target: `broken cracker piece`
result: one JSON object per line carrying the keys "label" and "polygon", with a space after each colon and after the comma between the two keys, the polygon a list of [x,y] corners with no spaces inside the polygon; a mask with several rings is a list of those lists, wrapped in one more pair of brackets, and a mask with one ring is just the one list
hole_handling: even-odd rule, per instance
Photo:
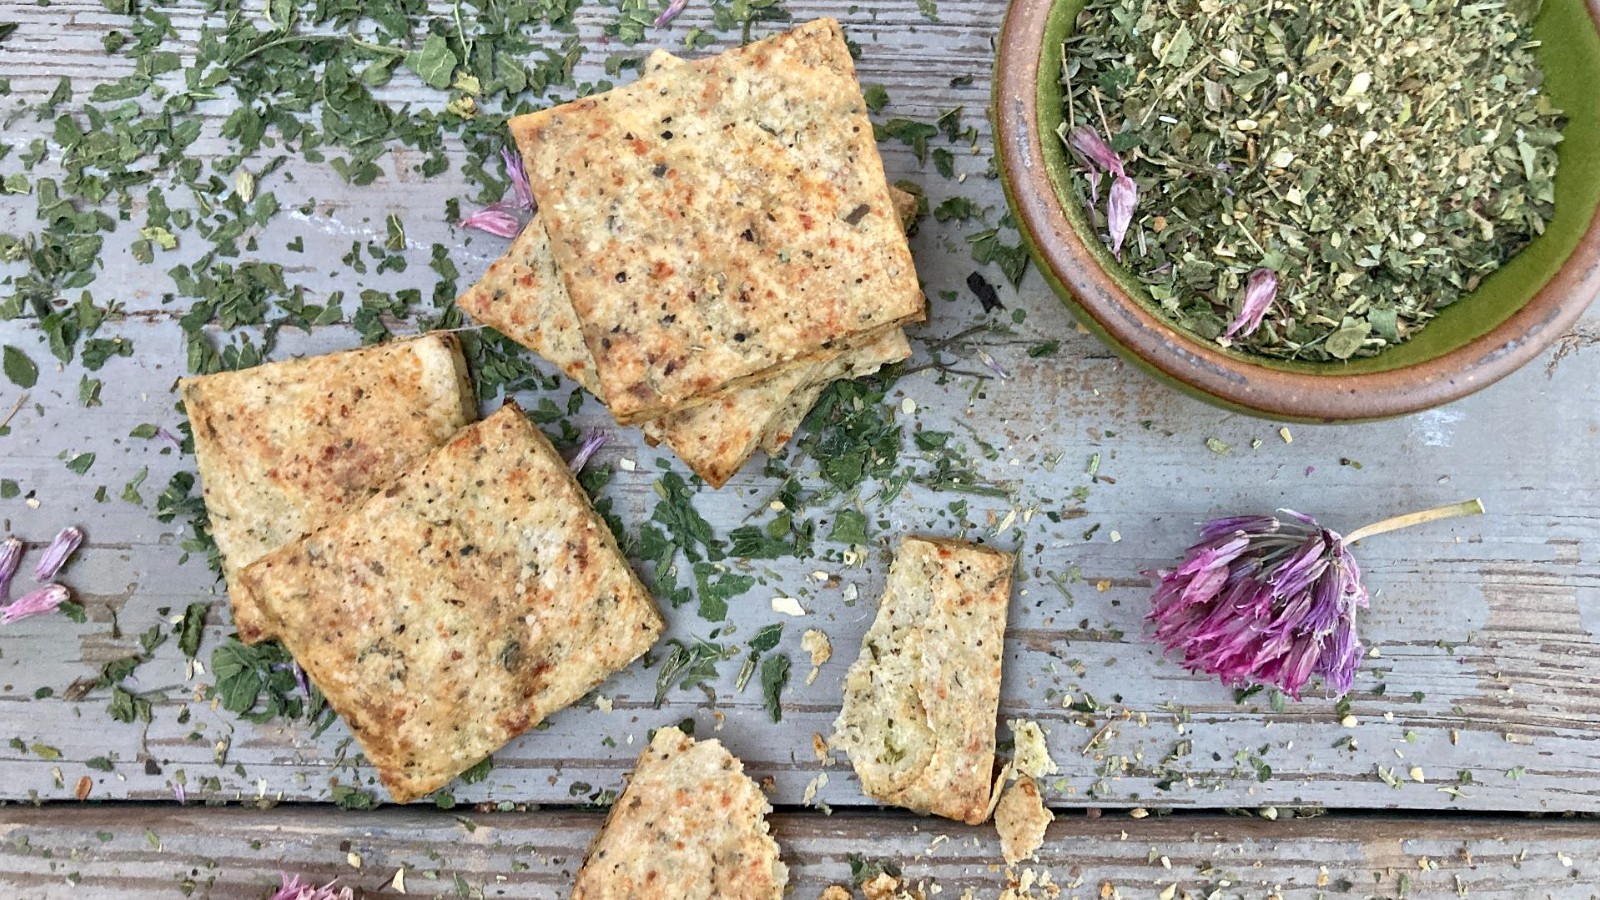
{"label": "broken cracker piece", "polygon": [[674,726],[659,729],[640,758],[622,795],[613,803],[605,823],[585,857],[571,896],[572,900],[631,900],[644,897],[687,898],[735,897],[750,900],[780,900],[789,876],[764,817],[772,810],[765,795],[743,771],[741,763],[716,740],[695,741]]}
{"label": "broken cracker piece", "polygon": [[860,656],[846,675],[844,700],[830,745],[847,752],[867,795],[880,801],[977,825],[986,817],[990,798],[1005,622],[1010,593],[1013,555],[962,541],[910,537],[897,550],[875,621],[864,638]]}
{"label": "broken cracker piece", "polygon": [[239,639],[248,644],[272,637],[274,627],[239,579],[239,572],[262,556],[341,515],[427,455],[476,418],[476,401],[457,336],[442,331],[379,345],[180,380],[179,389],[192,429],[197,465],[213,536],[219,550]]}
{"label": "broken cracker piece", "polygon": [[513,402],[468,428],[346,516],[259,559],[240,576],[279,624],[279,637],[350,728],[396,802],[406,802],[435,790],[507,742],[578,699],[645,652],[663,631],[661,614],[560,456]]}

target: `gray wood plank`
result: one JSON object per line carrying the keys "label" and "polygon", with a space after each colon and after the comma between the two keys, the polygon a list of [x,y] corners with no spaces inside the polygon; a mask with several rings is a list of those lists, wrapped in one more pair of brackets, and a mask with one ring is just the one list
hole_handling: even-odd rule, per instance
{"label": "gray wood plank", "polygon": [[[483,784],[454,786],[461,802],[566,803],[618,788],[648,728],[689,718],[727,742],[791,806],[826,771],[817,799],[837,807],[863,804],[847,766],[824,768],[812,753],[812,735],[830,731],[842,677],[871,616],[893,542],[906,532],[961,533],[1020,550],[1024,563],[1008,641],[1002,716],[1040,719],[1064,773],[1046,787],[1055,805],[1213,807],[1310,806],[1597,811],[1600,807],[1595,635],[1600,631],[1600,470],[1596,458],[1598,353],[1580,349],[1548,375],[1536,366],[1453,407],[1389,422],[1332,428],[1292,427],[1293,444],[1279,438],[1278,425],[1221,412],[1152,382],[1080,332],[1035,274],[994,318],[1011,329],[954,342],[941,360],[977,372],[976,351],[988,351],[1012,376],[982,381],[925,370],[901,379],[888,401],[905,427],[950,431],[969,448],[977,473],[1012,489],[1009,497],[969,496],[911,486],[892,504],[842,497],[813,512],[824,535],[833,509],[859,504],[872,521],[872,548],[860,559],[822,541],[823,557],[750,564],[762,583],[734,603],[730,627],[699,620],[692,605],[670,611],[671,635],[744,642],[763,624],[786,622],[781,649],[797,660],[782,723],[768,721],[756,686],[733,691],[739,659],[724,663],[713,693],[675,692],[654,709],[655,670],[637,665],[600,688],[611,709],[584,702],[505,748]],[[91,543],[67,577],[89,606],[88,625],[47,617],[0,628],[0,739],[18,738],[26,750],[0,745],[0,797],[69,798],[86,775],[95,799],[167,799],[181,781],[192,798],[326,800],[333,782],[371,788],[371,771],[344,754],[341,724],[315,739],[302,723],[247,724],[204,700],[209,673],[188,670],[171,643],[137,673],[137,689],[159,695],[150,727],[110,722],[103,694],[68,703],[65,688],[136,647],[139,632],[196,600],[214,603],[200,661],[228,634],[224,600],[200,561],[179,565],[181,529],[152,519],[153,500],[172,473],[193,465],[159,443],[126,437],[137,423],[178,424],[171,387],[185,365],[164,267],[201,251],[185,244],[153,269],[140,266],[113,240],[94,292],[122,300],[130,314],[105,329],[133,340],[137,355],[107,364],[100,408],[77,406],[78,367],[55,369],[30,321],[0,322],[0,342],[28,347],[43,371],[0,444],[0,476],[20,482],[23,496],[0,502],[0,528],[42,543],[64,524],[83,524]],[[1138,572],[1176,559],[1202,518],[1290,505],[1346,529],[1386,515],[1473,495],[1484,497],[1490,516],[1377,539],[1358,553],[1379,596],[1362,629],[1375,649],[1351,699],[1357,727],[1343,728],[1331,701],[1317,696],[1277,711],[1260,696],[1238,706],[1228,690],[1186,674],[1140,638],[1149,589]],[[311,215],[279,215],[261,236],[262,257],[289,265],[314,294],[429,286],[428,248],[442,242],[469,279],[504,245],[491,237],[456,234],[443,219],[443,200],[465,190],[457,171],[423,182],[398,152],[379,187],[354,190],[314,167],[271,180],[287,211],[315,199]],[[797,17],[838,14],[863,45],[862,78],[890,85],[889,115],[924,116],[960,104],[981,131],[991,37],[1001,3],[940,3],[941,24],[926,23],[908,3],[872,12],[826,1],[792,6]],[[8,12],[24,24],[0,60],[19,97],[47,94],[64,67],[84,86],[121,74],[99,66],[99,37],[111,20],[95,0]],[[972,269],[962,225],[925,222],[913,245],[932,300],[932,321],[914,331],[921,365],[933,344],[986,320],[962,283]],[[630,463],[605,491],[633,527],[651,515],[659,455],[589,402],[574,421],[612,434],[601,463]],[[983,178],[989,151],[958,161],[965,181],[942,180],[894,143],[885,147],[890,176],[921,180],[934,202],[960,193],[999,213],[999,186]],[[755,463],[719,493],[701,492],[695,506],[721,531],[759,520],[775,484]],[[377,238],[390,211],[406,221],[411,265],[404,275],[356,277],[337,261],[353,241]],[[351,347],[358,338],[343,325],[283,336],[278,356]],[[807,687],[799,637],[810,626],[830,634],[836,656]],[[31,205],[0,198],[0,231],[32,227]],[[809,615],[789,620],[768,606],[774,596],[797,596]],[[95,451],[96,465],[81,478],[64,469],[64,454]],[[390,99],[439,102],[396,78]],[[19,142],[51,126],[22,119],[6,139]],[[609,13],[585,8],[583,34],[596,36]],[[179,35],[194,40],[196,11],[177,9]],[[1057,355],[1035,359],[1026,350],[1044,339],[1061,341]],[[142,505],[117,499],[143,469]],[[597,43],[582,65],[593,78],[607,49]],[[901,459],[927,470],[908,436]],[[64,23],[60,38],[39,39],[44,23]],[[1233,447],[1226,457],[1205,449],[1211,436]],[[115,763],[109,774],[84,766],[99,756]],[[0,416],[18,393],[0,384]],[[1097,479],[1085,472],[1093,453],[1102,455]],[[280,249],[302,236],[307,255]],[[1093,697],[1095,712],[1068,709]]]}
{"label": "gray wood plank", "polygon": [[[1574,355],[1549,379],[1534,370],[1445,412],[1377,426],[1302,430],[1285,446],[1271,425],[1215,412],[1149,383],[1081,338],[1069,337],[1062,361],[1032,361],[1011,344],[991,347],[1015,378],[985,385],[986,399],[966,408],[967,385],[913,375],[899,385],[926,428],[966,423],[995,438],[1002,454],[978,467],[987,478],[1019,480],[1019,499],[974,498],[958,523],[945,510],[957,497],[916,488],[873,516],[875,546],[917,529],[985,536],[1015,509],[1041,511],[995,539],[1024,553],[1024,571],[1010,624],[1003,715],[1041,718],[1065,772],[1051,794],[1060,803],[1257,806],[1263,804],[1595,809],[1593,685],[1596,534],[1590,449],[1581,441],[1556,442],[1534,455],[1497,436],[1512,415],[1533,433],[1580,434],[1594,426],[1595,410],[1531,402],[1600,375],[1600,356]],[[220,778],[219,797],[325,798],[342,727],[313,740],[304,726],[251,726],[193,697],[209,676],[189,677],[171,645],[138,672],[138,689],[166,691],[149,730],[107,722],[103,696],[72,704],[59,699],[66,685],[136,647],[134,637],[167,610],[217,595],[202,564],[177,565],[179,532],[116,498],[124,481],[147,466],[146,508],[168,473],[186,465],[155,443],[124,438],[135,423],[176,424],[167,393],[180,336],[170,323],[138,325],[136,376],[107,382],[104,407],[87,417],[71,403],[73,374],[48,372],[12,425],[7,468],[40,503],[7,502],[5,528],[41,541],[68,522],[85,523],[91,546],[69,572],[93,616],[83,627],[57,617],[27,620],[0,631],[0,735],[57,747],[61,761],[3,748],[8,796],[69,797],[80,773],[96,778],[95,797],[167,797],[180,770],[192,789],[205,776]],[[1367,664],[1352,702],[1359,727],[1342,729],[1331,703],[1318,697],[1275,713],[1264,701],[1235,706],[1230,691],[1185,674],[1139,638],[1148,589],[1137,573],[1179,553],[1194,521],[1223,511],[1284,505],[1317,510],[1337,524],[1459,495],[1483,494],[1490,517],[1375,541],[1360,554],[1379,596],[1363,628],[1381,655]],[[559,803],[619,784],[645,729],[689,717],[721,734],[760,774],[775,777],[780,801],[793,804],[822,768],[811,755],[812,732],[826,733],[838,704],[838,682],[864,631],[886,567],[880,549],[850,567],[834,545],[831,558],[756,564],[765,582],[733,603],[737,642],[774,620],[788,624],[781,649],[797,657],[801,630],[818,626],[834,639],[837,654],[810,687],[794,679],[781,725],[766,721],[756,689],[731,692],[739,661],[724,663],[714,708],[699,692],[673,692],[665,709],[650,709],[655,673],[637,666],[602,688],[614,709],[572,708],[504,750],[487,783],[458,789],[460,798]],[[588,409],[583,420],[614,431],[602,462],[635,461],[607,488],[625,522],[648,519],[657,456],[630,430],[613,428]],[[760,510],[772,485],[751,471],[722,492],[701,494],[695,504],[721,530]],[[710,636],[714,627],[687,606],[671,612],[673,636]],[[847,773],[835,768],[820,797],[835,805],[861,802]],[[60,455],[90,446],[101,454],[87,476],[66,474]],[[1081,518],[1048,521],[1076,486],[1090,487]],[[796,621],[771,612],[770,598],[796,595],[810,614]],[[349,342],[350,335],[331,329],[285,349],[320,349]],[[202,661],[228,630],[219,605],[203,645]],[[1115,483],[1091,484],[1082,467],[1093,451]],[[1070,604],[1047,575],[1081,570]],[[83,761],[109,753],[119,762],[115,774],[84,771]],[[1203,449],[1212,434],[1239,448],[1225,460]],[[1092,715],[1062,709],[1068,695],[1104,706]],[[1164,767],[1160,761],[1185,740],[1193,752]],[[216,741],[232,740],[224,766],[213,763]],[[1398,790],[1380,781],[1379,766],[1402,775]],[[1360,471],[1337,463],[1341,455],[1368,461]],[[1404,777],[1412,764],[1423,766],[1426,784]],[[112,500],[93,502],[96,485],[107,484]],[[1253,756],[1274,770],[1262,783]],[[1464,770],[1474,782],[1449,794]],[[1164,792],[1164,769],[1180,776]]]}
{"label": "gray wood plank", "polygon": [[[851,855],[897,861],[909,882],[938,897],[992,900],[1025,878],[1048,875],[1062,898],[1266,898],[1310,900],[1336,896],[1514,900],[1594,898],[1600,828],[1588,821],[1453,818],[1324,818],[1273,822],[1206,815],[1148,819],[1064,817],[1052,824],[1037,861],[1012,868],[1004,866],[993,830],[901,815],[857,812],[830,817],[781,812],[770,819],[795,885],[790,897],[812,900],[829,884],[849,884]],[[460,816],[402,811],[350,815],[307,807],[266,811],[134,807],[7,809],[0,816],[0,884],[14,900],[169,898],[258,898],[286,871],[394,897],[393,880],[400,870],[406,896],[480,898],[564,898],[602,814],[572,811]],[[1058,896],[1036,887],[1027,897]]]}

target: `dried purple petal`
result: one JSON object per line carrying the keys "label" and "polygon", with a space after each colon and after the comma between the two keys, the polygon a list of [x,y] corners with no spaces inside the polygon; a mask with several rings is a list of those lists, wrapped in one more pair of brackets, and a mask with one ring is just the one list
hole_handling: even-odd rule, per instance
{"label": "dried purple petal", "polygon": [[51,581],[61,572],[61,568],[83,544],[83,529],[68,526],[61,531],[45,550],[45,555],[34,568],[34,581]]}
{"label": "dried purple petal", "polygon": [[0,624],[7,624],[29,617],[53,611],[70,598],[70,591],[60,584],[50,584],[24,595],[0,611]]}
{"label": "dried purple petal", "polygon": [[502,203],[495,203],[476,212],[459,222],[460,227],[477,229],[504,238],[515,238],[520,232],[523,226],[519,217],[511,212],[508,206]]}
{"label": "dried purple petal", "polygon": [[311,686],[308,680],[307,674],[302,666],[297,662],[292,662],[292,671],[299,689],[308,700],[312,698],[312,693]]}
{"label": "dried purple petal", "polygon": [[45,551],[43,556],[36,566],[34,574],[36,580],[41,582],[53,580],[75,551],[81,546],[84,536],[82,530],[75,527],[69,527],[60,531]]}
{"label": "dried purple petal", "polygon": [[976,352],[979,362],[1001,379],[1003,380],[1011,378],[1010,373],[994,359],[990,354],[981,349]]}
{"label": "dried purple petal", "polygon": [[1341,537],[1308,517],[1285,509],[1282,517],[1242,516],[1213,520],[1202,527],[1201,540],[1188,549],[1183,563],[1171,572],[1160,573],[1150,616],[1156,640],[1182,655],[1184,667],[1216,675],[1228,685],[1271,684],[1298,699],[1311,676],[1320,674],[1331,691],[1348,691],[1361,658],[1361,646],[1355,635],[1355,612],[1369,602],[1360,581],[1360,572]]}
{"label": "dried purple petal", "polygon": [[1260,326],[1265,314],[1275,299],[1278,286],[1278,280],[1275,271],[1265,268],[1257,268],[1248,277],[1243,300],[1240,310],[1225,332],[1224,337],[1231,338],[1238,334],[1242,336],[1249,336]]}
{"label": "dried purple petal", "polygon": [[1137,184],[1125,175],[1118,175],[1111,185],[1107,205],[1107,222],[1114,255],[1120,260],[1121,248],[1132,220],[1137,201]]}
{"label": "dried purple petal", "polygon": [[1236,516],[1216,519],[1204,524],[1202,528],[1202,540],[1211,540],[1221,536],[1232,535],[1238,532],[1258,531],[1274,527],[1275,520],[1272,516]]}
{"label": "dried purple petal", "polygon": [[12,536],[6,538],[4,542],[0,542],[0,600],[3,600],[8,593],[10,582],[20,565],[24,547],[23,542],[17,538]]}
{"label": "dried purple petal", "polygon": [[521,158],[513,149],[506,147],[501,150],[502,160],[513,190],[515,208],[525,210],[534,210],[536,203]]}
{"label": "dried purple petal", "polygon": [[353,890],[348,887],[335,889],[336,879],[320,887],[301,880],[299,876],[281,872],[282,886],[267,900],[353,900]]}
{"label": "dried purple petal", "polygon": [[607,441],[607,433],[597,430],[591,430],[585,437],[578,450],[569,462],[569,467],[574,475],[579,474],[590,459]]}
{"label": "dried purple petal", "polygon": [[169,442],[177,449],[182,450],[182,440],[164,427],[158,427],[156,433],[156,437]]}
{"label": "dried purple petal", "polygon": [[1350,621],[1340,623],[1335,629],[1318,665],[1317,673],[1323,676],[1332,691],[1339,694],[1347,693],[1353,685],[1353,676],[1364,653],[1364,647],[1356,636],[1353,615]]}
{"label": "dried purple petal", "polygon": [[687,7],[687,0],[672,0],[669,4],[653,22],[653,26],[658,28],[662,27],[670,22],[680,14]]}
{"label": "dried purple petal", "polygon": [[1124,164],[1116,153],[1094,128],[1084,125],[1073,129],[1069,134],[1067,139],[1068,147],[1087,162],[1104,171],[1119,177],[1125,177]]}
{"label": "dried purple petal", "polygon": [[176,802],[180,805],[186,805],[186,791],[183,782],[174,782],[174,794]]}

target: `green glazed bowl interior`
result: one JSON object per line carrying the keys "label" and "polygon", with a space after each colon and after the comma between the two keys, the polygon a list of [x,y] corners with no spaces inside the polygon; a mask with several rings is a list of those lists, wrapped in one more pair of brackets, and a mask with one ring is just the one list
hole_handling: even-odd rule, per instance
{"label": "green glazed bowl interior", "polygon": [[[1206,349],[1261,368],[1316,375],[1354,375],[1392,371],[1436,359],[1491,334],[1556,277],[1593,226],[1600,203],[1600,33],[1584,0],[1546,0],[1533,25],[1538,57],[1545,74],[1544,90],[1568,118],[1559,154],[1554,214],[1546,231],[1468,295],[1443,310],[1417,336],[1376,356],[1344,362],[1321,363],[1277,360],[1227,350],[1171,325],[1172,330]],[[1063,120],[1061,44],[1070,36],[1085,0],[1056,0],[1050,10],[1041,42],[1026,49],[1038,52],[1037,119],[1041,158],[1058,204],[1099,267],[1152,316],[1166,317],[1137,279],[1120,267],[1099,240],[1069,184],[1076,163],[1055,133]],[[1581,306],[1591,298],[1579,297],[1569,301]],[[1030,235],[1030,241],[1038,252],[1038,235]],[[1102,327],[1095,331],[1110,339]],[[1009,50],[1002,41],[1002,56]]]}

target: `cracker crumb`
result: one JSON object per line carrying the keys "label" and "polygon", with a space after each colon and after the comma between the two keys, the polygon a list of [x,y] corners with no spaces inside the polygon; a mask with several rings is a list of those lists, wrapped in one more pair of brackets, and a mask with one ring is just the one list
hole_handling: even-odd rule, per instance
{"label": "cracker crumb", "polygon": [[808,629],[802,636],[801,648],[809,652],[813,666],[821,666],[831,658],[832,646],[829,637],[822,631],[815,629]]}
{"label": "cracker crumb", "polygon": [[1045,807],[1037,785],[1032,778],[1025,775],[1006,789],[994,813],[994,823],[1001,840],[1002,855],[1007,864],[1014,864],[1033,857],[1043,843],[1047,827],[1054,819],[1053,814]]}
{"label": "cracker crumb", "polygon": [[819,790],[827,785],[829,780],[827,773],[820,773],[809,782],[804,791],[802,797],[802,804],[806,806],[813,806],[817,794]]}
{"label": "cracker crumb", "polygon": [[1005,786],[1017,776],[1014,762],[1007,762],[1000,769],[996,777],[990,792],[990,797],[982,820],[987,820],[993,816],[1003,794]]}
{"label": "cracker crumb", "polygon": [[1007,722],[1014,735],[1014,750],[1013,757],[1016,770],[1020,773],[1035,779],[1059,773],[1060,769],[1050,755],[1043,729],[1036,721],[1024,719],[1012,719]]}
{"label": "cracker crumb", "polygon": [[839,885],[828,885],[823,891],[818,900],[851,900],[852,896],[848,889]]}
{"label": "cracker crumb", "polygon": [[887,873],[880,872],[877,876],[864,882],[860,887],[867,900],[925,900],[924,894],[918,890],[903,886],[900,881]]}
{"label": "cracker crumb", "polygon": [[832,652],[831,639],[823,632],[816,629],[809,629],[803,633],[801,644],[802,649],[809,653],[813,667],[806,677],[806,685],[812,684],[820,671],[820,666],[824,664],[831,658]]}
{"label": "cracker crumb", "polygon": [[819,733],[814,732],[812,736],[812,744],[814,754],[818,760],[827,764],[831,764],[832,759],[829,747],[825,738]]}
{"label": "cracker crumb", "polygon": [[1008,886],[999,896],[999,900],[1034,900],[1034,898],[1055,898],[1061,895],[1061,887],[1053,883],[1051,872],[1047,870],[1037,870],[1030,868],[1025,868],[1020,871],[1008,868],[1005,873]]}

